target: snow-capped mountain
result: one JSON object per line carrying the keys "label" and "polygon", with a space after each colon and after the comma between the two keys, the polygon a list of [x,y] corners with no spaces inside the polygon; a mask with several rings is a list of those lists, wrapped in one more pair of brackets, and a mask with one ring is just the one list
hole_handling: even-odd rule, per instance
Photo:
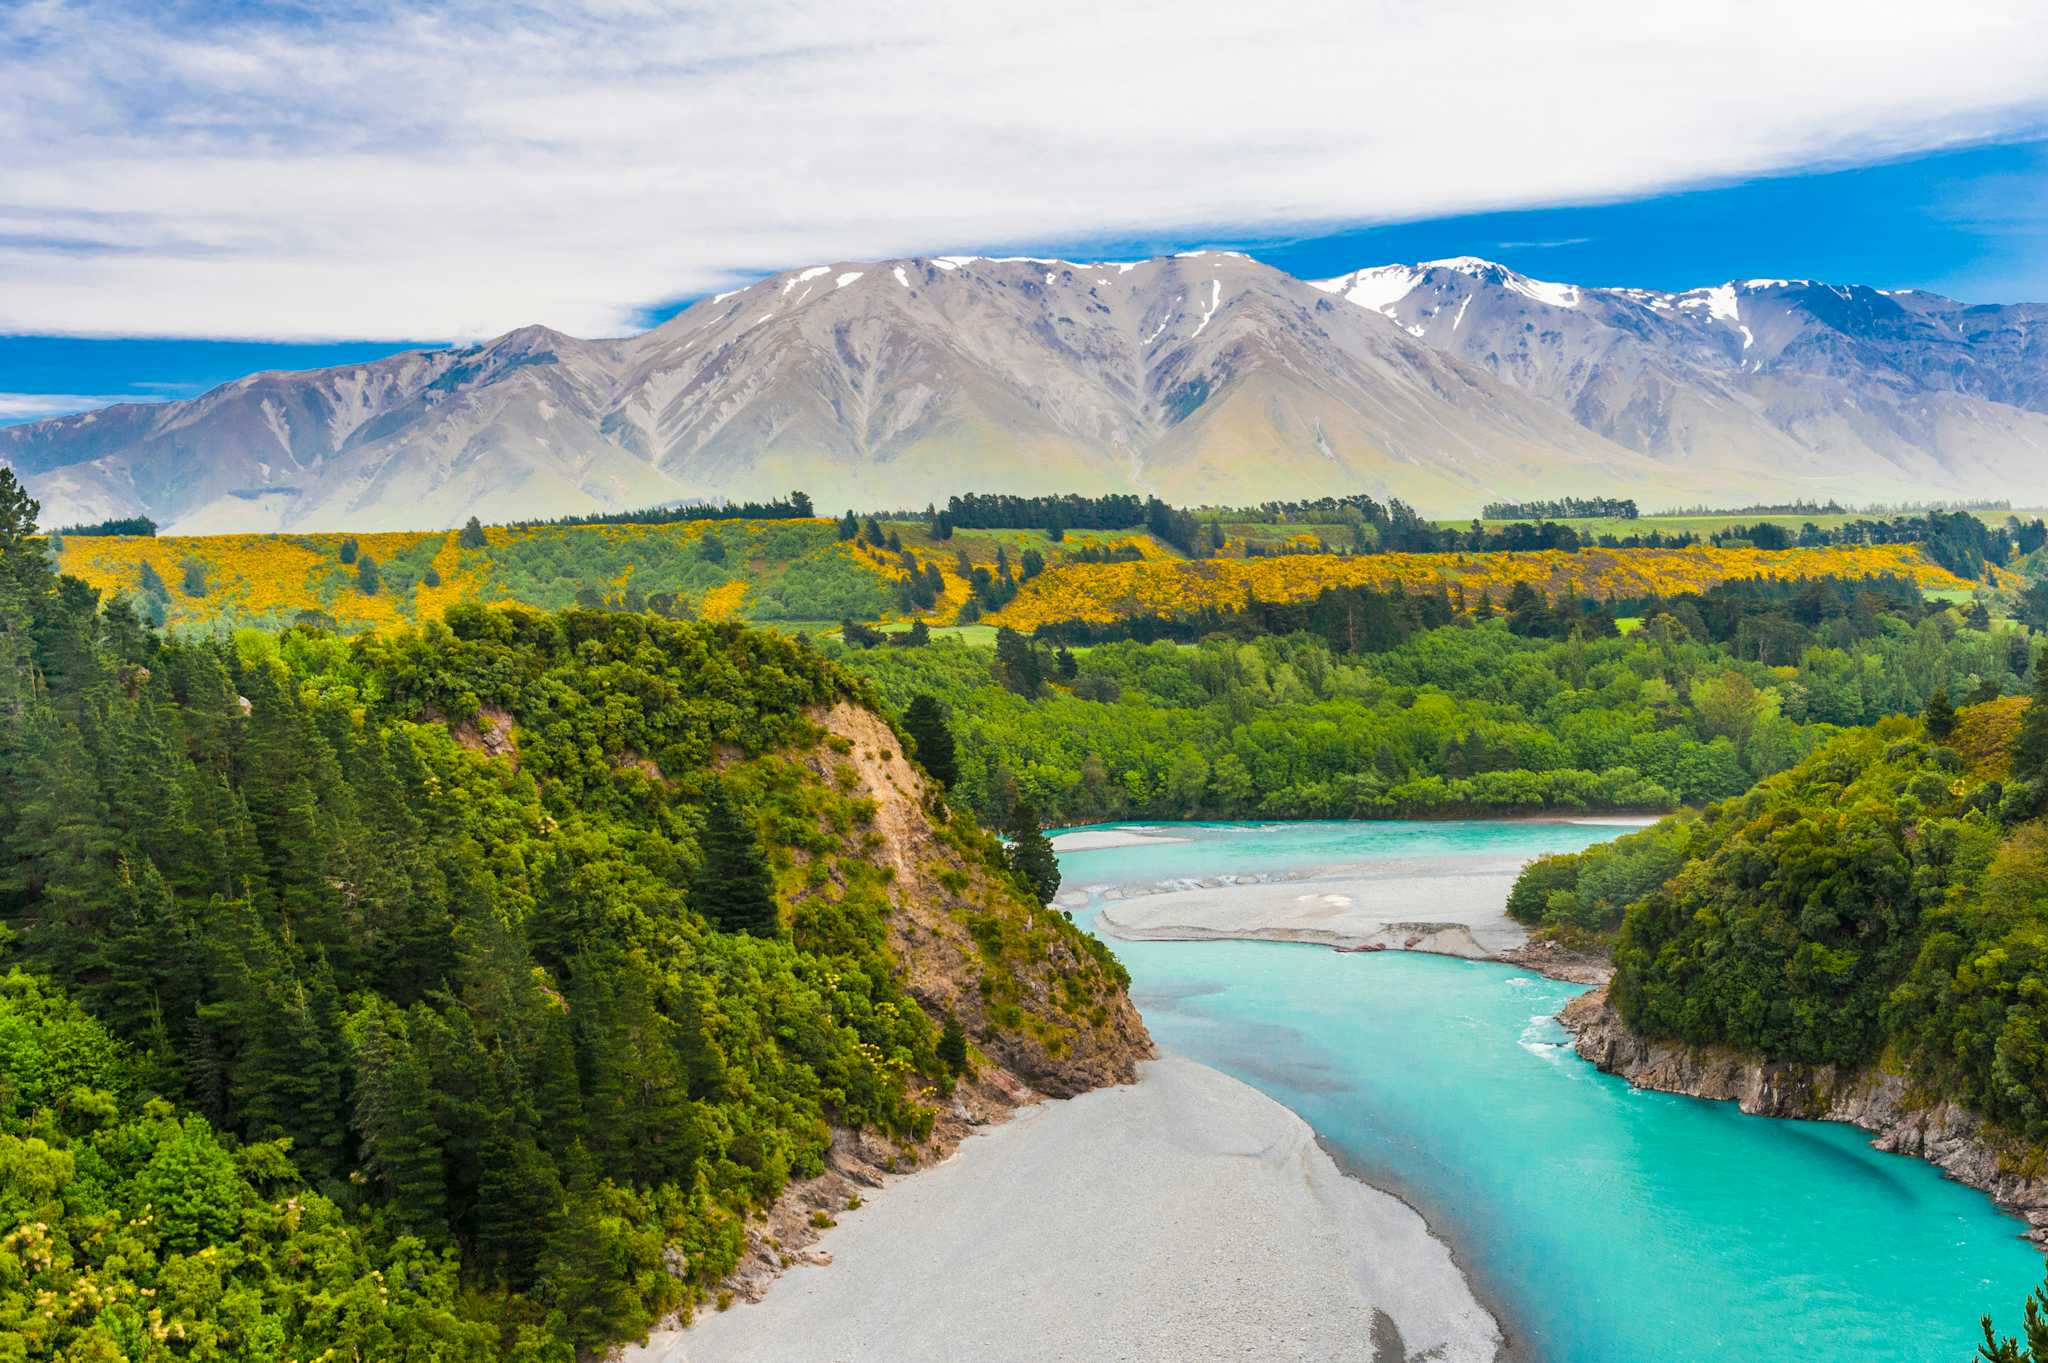
{"label": "snow-capped mountain", "polygon": [[0,454],[24,473],[50,524],[141,511],[176,529],[398,527],[634,506],[674,499],[809,492],[821,506],[911,507],[961,491],[1146,490],[1181,501],[1242,501],[1365,489],[1462,511],[1496,496],[1612,488],[1657,474],[1652,462],[1584,429],[1550,406],[1293,277],[1236,254],[1216,252],[1119,263],[948,258],[836,263],[783,273],[696,305],[644,336],[592,343],[531,327],[469,350],[420,352],[328,371],[252,376],[185,403],[120,407],[0,431]]}
{"label": "snow-capped mountain", "polygon": [[532,326],[483,344],[319,371],[253,375],[186,402],[123,406],[0,430],[0,453],[44,503],[46,525],[143,512],[177,530],[426,526],[806,489],[821,506],[908,507],[964,491],[1140,490],[1181,502],[1233,502],[1365,490],[1457,515],[1496,498],[1616,491],[1647,501],[1834,495],[1856,500],[2017,494],[2048,471],[2048,308],[1969,306],[1927,294],[1757,279],[1674,294],[1543,282],[1476,258],[1378,267],[1311,284],[1229,251],[1130,262],[943,257],[820,265],[776,275],[696,305],[640,337],[588,342]]}
{"label": "snow-capped mountain", "polygon": [[1723,473],[1733,485],[1775,476],[1785,491],[1829,491],[1854,497],[2008,495],[2048,476],[2048,306],[1971,306],[1928,293],[1777,279],[1749,279],[1675,293],[1554,283],[1533,279],[1497,263],[1465,257],[1410,265],[1380,266],[1317,283],[1318,287],[1388,317],[1413,335],[1569,412],[1585,427],[1678,468]]}

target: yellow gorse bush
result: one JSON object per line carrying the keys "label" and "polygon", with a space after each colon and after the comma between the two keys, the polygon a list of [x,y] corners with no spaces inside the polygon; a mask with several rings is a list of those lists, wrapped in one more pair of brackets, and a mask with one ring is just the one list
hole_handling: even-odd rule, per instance
{"label": "yellow gorse bush", "polygon": [[1925,588],[1968,589],[1972,584],[1934,563],[1915,545],[1771,550],[1749,548],[1599,549],[1480,553],[1351,555],[1305,554],[1266,558],[1058,564],[1022,586],[1017,598],[987,620],[1023,631],[1062,621],[1106,621],[1133,614],[1178,615],[1210,608],[1235,609],[1251,598],[1273,602],[1309,599],[1328,588],[1370,586],[1418,592],[1460,586],[1469,606],[1484,592],[1498,605],[1518,583],[1527,583],[1554,598],[1570,593],[1605,599],[1702,590],[1732,579],[1902,576]]}
{"label": "yellow gorse bush", "polygon": [[[344,629],[381,628],[437,617],[458,601],[527,599],[506,563],[523,549],[602,548],[603,567],[586,584],[617,601],[635,581],[651,592],[644,574],[714,530],[727,542],[733,579],[690,594],[697,613],[710,620],[739,617],[785,563],[757,557],[762,535],[793,522],[693,521],[672,523],[563,527],[486,527],[486,547],[464,550],[455,531],[143,537],[69,536],[62,542],[59,569],[108,594],[142,595],[149,568],[160,585],[164,618],[175,625],[224,620],[288,623],[302,610],[323,612]],[[1973,584],[1945,570],[1912,545],[1764,550],[1751,548],[1601,549],[1499,553],[1345,555],[1297,553],[1274,557],[1185,560],[1144,534],[1100,537],[1101,544],[1134,545],[1146,556],[1138,562],[1073,562],[1075,546],[1047,546],[1049,565],[988,621],[1027,631],[1048,623],[1239,608],[1250,598],[1276,602],[1306,599],[1329,587],[1369,585],[1417,592],[1460,587],[1469,607],[1485,592],[1498,604],[1518,582],[1548,594],[1619,598],[1700,590],[1733,578],[1903,576],[1928,589],[1967,589]],[[906,546],[912,559],[939,570],[946,589],[925,618],[950,622],[971,596],[950,547],[928,542]],[[849,541],[814,551],[849,562],[890,590],[904,571],[900,554]],[[348,539],[381,567],[384,583],[374,594],[360,591],[356,567],[339,559]],[[203,590],[188,591],[188,571],[194,564]]]}

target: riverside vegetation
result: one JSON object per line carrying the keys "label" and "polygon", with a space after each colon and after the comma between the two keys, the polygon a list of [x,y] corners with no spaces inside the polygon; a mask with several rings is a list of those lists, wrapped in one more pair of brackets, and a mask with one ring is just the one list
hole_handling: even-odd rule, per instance
{"label": "riverside vegetation", "polygon": [[1980,613],[1926,600],[1905,581],[1741,583],[1641,604],[1649,619],[1625,636],[1603,610],[1559,611],[1531,592],[1493,620],[1455,613],[1443,597],[1341,590],[1300,606],[1209,618],[1200,643],[1119,641],[1076,651],[999,635],[996,653],[943,640],[922,648],[834,649],[896,709],[927,693],[950,708],[957,740],[958,792],[986,818],[997,819],[1019,798],[1061,824],[1123,818],[1341,818],[1584,810],[1664,810],[1738,794],[1761,776],[1794,765],[1841,729],[1917,708],[1942,687],[1958,697],[2015,693],[2025,686],[2028,634]]}
{"label": "riverside vegetation", "polygon": [[919,784],[855,678],[796,641],[731,625],[675,622],[644,614],[455,606],[443,621],[345,640],[318,628],[162,636],[76,580],[58,577],[29,535],[35,508],[0,470],[0,1135],[0,1360],[571,1360],[705,1301],[746,1249],[751,1216],[822,1166],[836,1127],[861,1127],[914,1161],[942,1098],[972,1065],[997,1066],[1056,1094],[1126,1077],[1144,1039],[1113,957],[1040,904],[998,843]]}
{"label": "riverside vegetation", "polygon": [[[2048,647],[2035,661],[2033,696],[1996,699],[1958,709],[1938,691],[1920,717],[1898,715],[1834,738],[1794,767],[1735,798],[1585,852],[1539,859],[1523,871],[1509,901],[1512,915],[1544,930],[1611,939],[1615,969],[1609,997],[1631,1031],[1644,1037],[1728,1046],[1761,1058],[1904,1073],[1920,1101],[1951,1100],[1986,1119],[2004,1167],[2036,1172],[2048,1158],[2048,712]],[[1987,1316],[1982,1357],[1990,1363],[2026,1363],[2048,1357],[2045,1290],[2025,1303],[2022,1339],[2000,1338]]]}

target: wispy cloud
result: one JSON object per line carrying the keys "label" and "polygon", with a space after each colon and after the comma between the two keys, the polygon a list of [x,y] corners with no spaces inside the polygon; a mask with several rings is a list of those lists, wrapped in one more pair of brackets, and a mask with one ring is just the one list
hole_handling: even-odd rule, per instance
{"label": "wispy cloud", "polygon": [[1553,249],[1587,244],[1595,240],[1587,235],[1547,240],[1511,241],[1498,241],[1495,248],[1505,251],[1518,250],[1536,250]]}
{"label": "wispy cloud", "polygon": [[1854,161],[2015,132],[2048,116],[2048,43],[2038,0],[1979,0],[1962,8],[1893,0],[1645,6],[1634,0],[1566,0],[1547,6],[1459,0],[1423,8],[1322,0],[1287,6],[1047,0],[1022,25],[1015,9],[921,0],[770,0],[748,5],[662,0],[454,0],[416,7],[366,0],[331,8],[32,0],[0,8],[0,331],[297,337],[486,335],[535,319],[588,335],[625,331],[643,307],[787,264],[957,249],[993,241],[1244,234],[1608,198],[1819,163]]}
{"label": "wispy cloud", "polygon": [[9,424],[93,410],[124,402],[148,402],[166,400],[155,396],[121,395],[85,395],[0,392],[0,424]]}

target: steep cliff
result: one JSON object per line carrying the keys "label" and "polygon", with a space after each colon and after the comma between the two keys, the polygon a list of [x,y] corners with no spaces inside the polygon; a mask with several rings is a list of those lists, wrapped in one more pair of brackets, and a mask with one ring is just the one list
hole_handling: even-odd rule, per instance
{"label": "steep cliff", "polygon": [[2028,1221],[2030,1239],[2048,1248],[2048,1178],[2040,1167],[2039,1157],[1957,1104],[1917,1092],[1909,1078],[1875,1069],[1848,1070],[1833,1066],[1776,1061],[1726,1048],[1646,1039],[1630,1031],[1602,987],[1573,1000],[1560,1015],[1582,1058],[1640,1088],[1737,1103],[1748,1114],[1850,1123],[1871,1132],[1875,1149],[1927,1159],[1953,1178],[1987,1193],[2001,1206]]}

